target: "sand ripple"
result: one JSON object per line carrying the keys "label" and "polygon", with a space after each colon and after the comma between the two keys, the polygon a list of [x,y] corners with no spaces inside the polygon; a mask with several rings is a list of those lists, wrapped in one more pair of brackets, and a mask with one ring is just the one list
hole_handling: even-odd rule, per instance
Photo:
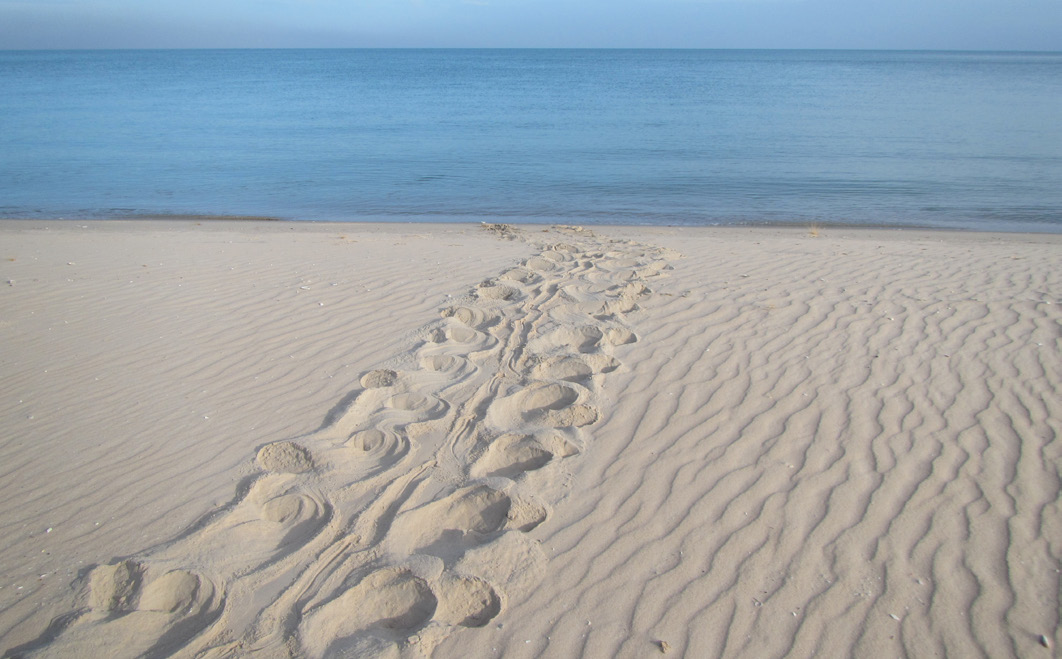
{"label": "sand ripple", "polygon": [[[1057,244],[994,244],[990,238],[949,236],[942,242],[860,233],[834,240],[784,232],[781,236],[725,234],[702,244],[683,236],[686,257],[660,285],[651,316],[639,324],[640,342],[633,347],[610,415],[596,431],[595,455],[543,538],[553,572],[548,584],[512,605],[535,616],[507,619],[507,626],[467,651],[496,647],[508,656],[560,655],[576,650],[587,656],[650,656],[663,640],[678,656],[1049,656],[1059,632],[1059,571],[1062,554],[1062,518],[1059,514],[1062,314]],[[457,651],[456,638],[439,649],[446,656]]]}
{"label": "sand ripple", "polygon": [[[13,532],[57,514],[64,525],[101,505],[92,490],[128,470],[129,499],[150,508],[135,518],[157,530],[170,493],[213,482],[215,505],[150,539],[122,532],[125,543],[34,594],[51,594],[47,608],[0,591],[5,650],[26,655],[350,656],[419,653],[437,656],[728,656],[1050,656],[1060,635],[1062,360],[1062,276],[1059,239],[865,232],[613,230],[619,240],[571,226],[526,234],[504,227],[509,255],[427,304],[423,279],[407,286],[395,259],[363,281],[389,291],[350,312],[302,324],[304,288],[281,297],[285,312],[262,322],[269,296],[208,294],[201,278],[195,298],[242,309],[221,330],[200,322],[206,341],[237,331],[232,355],[168,353],[160,367],[175,390],[147,389],[139,406],[130,387],[119,410],[114,395],[66,385],[70,408],[87,415],[50,417],[43,435],[20,416],[15,440],[0,444],[0,484],[0,492],[27,512],[4,512],[4,555],[38,565],[42,537]],[[238,419],[186,457],[193,433],[171,401],[191,399],[186,382],[216,383]],[[107,408],[117,437],[83,442],[80,460],[62,459],[46,440],[91,424]],[[84,379],[86,363],[71,343],[57,342],[52,366]],[[115,339],[135,347],[123,367],[141,366],[152,341],[119,325]],[[42,392],[30,369],[12,368],[11,388]],[[396,332],[387,314],[395,307],[418,308],[415,322]],[[248,395],[228,394],[253,372],[272,380]],[[327,388],[303,362],[328,365],[341,382]],[[165,310],[174,280],[150,288]],[[83,478],[84,502],[57,493]],[[181,441],[164,442],[168,422],[186,429]],[[336,367],[354,348],[359,346],[358,368]],[[328,304],[342,305],[354,284],[349,279]],[[40,479],[42,455],[56,461],[49,480]],[[75,291],[98,294],[99,284],[71,281]],[[40,296],[77,304],[42,285]],[[120,432],[125,418],[142,441]],[[221,497],[212,469],[226,477]],[[292,338],[316,326],[312,340]]]}

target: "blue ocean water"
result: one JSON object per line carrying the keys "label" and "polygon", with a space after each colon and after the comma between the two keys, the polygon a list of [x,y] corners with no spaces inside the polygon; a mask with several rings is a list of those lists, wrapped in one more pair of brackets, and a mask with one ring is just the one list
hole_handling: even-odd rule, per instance
{"label": "blue ocean water", "polygon": [[1062,232],[1062,53],[982,53],[833,51],[563,50],[192,50],[188,51],[0,51],[0,217],[106,217],[147,214],[255,215],[308,220],[481,221],[668,224],[847,223]]}

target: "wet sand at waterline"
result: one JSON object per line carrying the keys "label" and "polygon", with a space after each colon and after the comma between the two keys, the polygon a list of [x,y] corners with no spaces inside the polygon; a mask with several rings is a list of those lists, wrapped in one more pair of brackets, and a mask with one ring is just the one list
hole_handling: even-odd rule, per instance
{"label": "wet sand at waterline", "polygon": [[9,222],[0,227],[0,475],[0,652],[15,656],[566,656],[1053,656],[1059,634],[1060,482],[1062,236],[845,229],[487,226],[169,220],[138,222]]}

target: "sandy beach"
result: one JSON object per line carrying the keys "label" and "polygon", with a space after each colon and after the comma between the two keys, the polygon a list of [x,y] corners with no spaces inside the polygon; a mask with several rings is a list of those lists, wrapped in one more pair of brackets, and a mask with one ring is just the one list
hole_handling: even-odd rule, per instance
{"label": "sandy beach", "polygon": [[11,221],[0,224],[0,645],[4,657],[654,657],[1051,657],[1061,640],[1062,479],[1062,236],[826,228],[710,228],[301,223],[188,219],[149,221]]}

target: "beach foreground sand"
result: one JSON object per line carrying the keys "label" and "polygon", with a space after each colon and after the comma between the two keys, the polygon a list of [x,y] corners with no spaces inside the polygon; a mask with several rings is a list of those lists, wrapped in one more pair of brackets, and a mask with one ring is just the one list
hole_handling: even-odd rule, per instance
{"label": "beach foreground sand", "polygon": [[873,230],[604,228],[172,221],[151,222],[10,222],[0,225],[0,502],[0,651],[6,656],[239,656],[636,657],[911,656],[1052,657],[1060,632],[1062,417],[1062,237]]}

